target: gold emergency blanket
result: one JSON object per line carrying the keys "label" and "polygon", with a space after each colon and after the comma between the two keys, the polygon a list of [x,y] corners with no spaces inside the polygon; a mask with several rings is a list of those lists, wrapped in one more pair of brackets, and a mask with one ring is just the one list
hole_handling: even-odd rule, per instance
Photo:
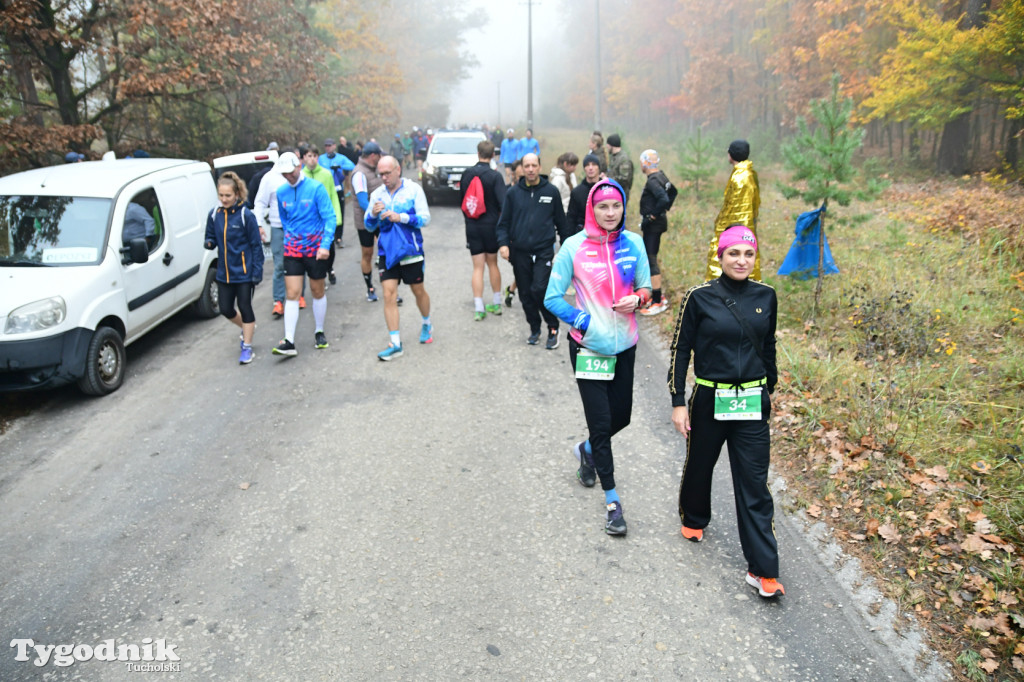
{"label": "gold emergency blanket", "polygon": [[[721,268],[717,255],[718,243],[721,233],[729,227],[737,224],[747,226],[756,236],[757,232],[756,226],[760,202],[758,178],[750,160],[746,160],[735,164],[725,190],[723,206],[715,221],[714,234],[710,242],[707,263],[706,280],[714,279],[721,275]],[[760,254],[758,249],[753,270],[750,277],[755,280],[760,280]]]}

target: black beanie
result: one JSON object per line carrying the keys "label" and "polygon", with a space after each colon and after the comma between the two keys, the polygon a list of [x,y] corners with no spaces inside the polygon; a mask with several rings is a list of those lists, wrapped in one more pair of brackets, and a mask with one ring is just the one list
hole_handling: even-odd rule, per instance
{"label": "black beanie", "polygon": [[745,140],[735,140],[729,145],[728,152],[733,161],[739,162],[747,160],[750,152],[749,143]]}
{"label": "black beanie", "polygon": [[621,148],[621,137],[617,134],[611,134],[607,139],[607,144],[614,147]]}
{"label": "black beanie", "polygon": [[582,164],[584,168],[589,164],[601,165],[599,157],[595,154],[589,153],[583,159]]}

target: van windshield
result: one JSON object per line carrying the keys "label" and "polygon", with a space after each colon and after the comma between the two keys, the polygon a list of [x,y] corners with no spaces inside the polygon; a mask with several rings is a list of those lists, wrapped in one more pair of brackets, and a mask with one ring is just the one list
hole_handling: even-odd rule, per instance
{"label": "van windshield", "polygon": [[9,196],[0,196],[0,266],[73,266],[99,263],[103,255],[111,205],[111,199],[56,196]]}
{"label": "van windshield", "polygon": [[430,150],[431,154],[444,155],[477,155],[477,146],[483,139],[483,137],[453,136],[448,137],[436,137]]}

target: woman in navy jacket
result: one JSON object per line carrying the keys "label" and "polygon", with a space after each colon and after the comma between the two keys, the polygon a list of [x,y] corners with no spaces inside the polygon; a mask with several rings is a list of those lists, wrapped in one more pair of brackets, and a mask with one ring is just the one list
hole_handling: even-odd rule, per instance
{"label": "woman in navy jacket", "polygon": [[219,295],[219,307],[222,314],[242,329],[240,364],[249,364],[253,359],[252,339],[255,326],[255,318],[252,302],[254,288],[262,280],[264,256],[261,236],[255,216],[245,205],[247,187],[238,175],[229,171],[220,176],[217,183],[217,190],[220,207],[213,209],[208,217],[205,238],[205,248],[218,250],[216,277]]}

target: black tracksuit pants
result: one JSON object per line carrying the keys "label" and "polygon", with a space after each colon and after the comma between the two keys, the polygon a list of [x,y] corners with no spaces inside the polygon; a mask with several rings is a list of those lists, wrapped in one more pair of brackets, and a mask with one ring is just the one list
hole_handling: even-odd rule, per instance
{"label": "black tracksuit pants", "polygon": [[[634,346],[617,355],[614,379],[608,380],[576,379],[581,398],[587,423],[594,467],[604,490],[610,490],[615,488],[611,437],[630,424],[633,395],[634,370],[636,347]],[[569,338],[570,365],[575,373],[575,365],[580,346],[576,341]]]}
{"label": "black tracksuit pants", "polygon": [[539,253],[510,249],[510,258],[521,304],[532,333],[541,332],[541,317],[548,327],[557,331],[559,327],[559,319],[545,307],[543,303],[550,276],[554,254],[553,250]]}
{"label": "black tracksuit pants", "polygon": [[773,522],[774,504],[767,482],[770,454],[770,435],[769,431],[770,401],[766,390],[762,390],[762,418],[758,420],[719,421],[714,419],[714,388],[696,385],[690,400],[689,411],[691,428],[687,456],[679,491],[679,511],[682,524],[690,528],[704,529],[711,520],[711,488],[713,471],[723,445],[727,444],[733,484],[740,540],[749,571],[758,577],[779,578],[778,552]]}

